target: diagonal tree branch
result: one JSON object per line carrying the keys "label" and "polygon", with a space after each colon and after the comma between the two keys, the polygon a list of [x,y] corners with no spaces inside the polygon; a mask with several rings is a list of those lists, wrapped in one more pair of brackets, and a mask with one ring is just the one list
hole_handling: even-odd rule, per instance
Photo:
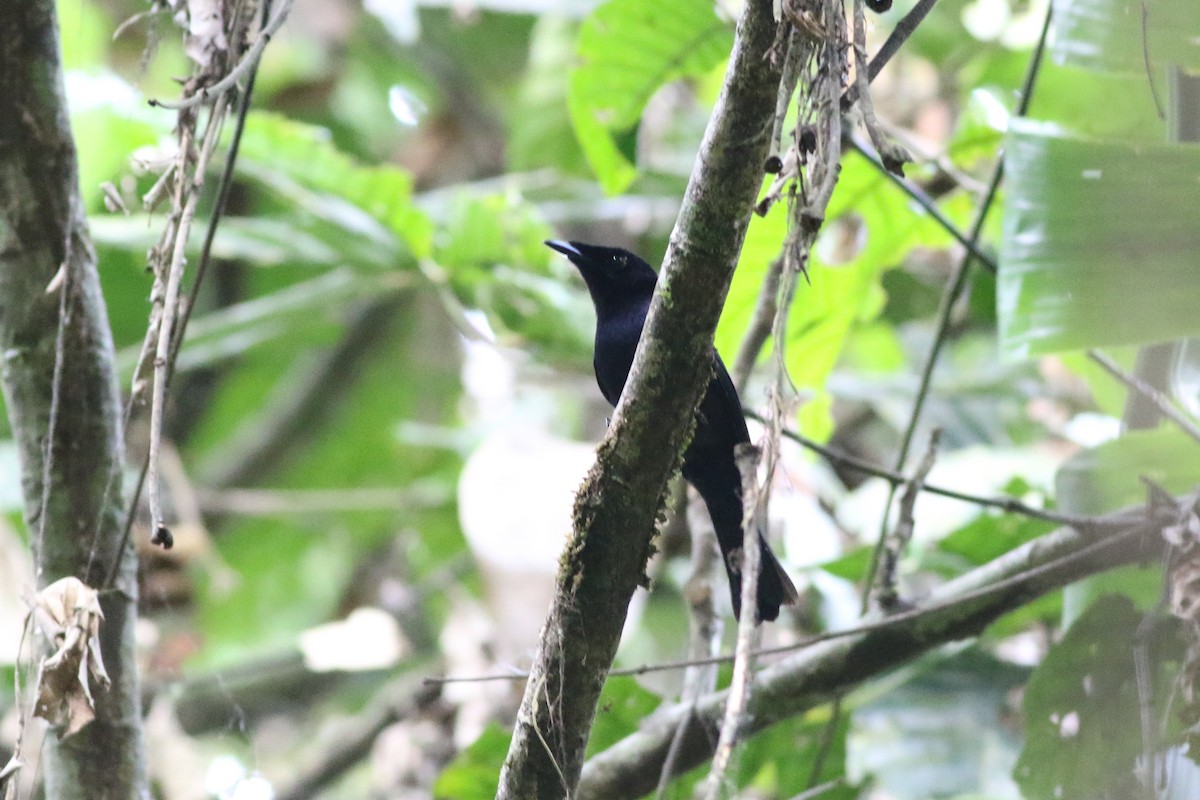
{"label": "diagonal tree branch", "polygon": [[628,384],[593,468],[577,495],[573,533],[561,560],[556,595],[542,633],[500,781],[499,798],[558,798],[570,794],[579,776],[598,697],[614,655],[631,594],[643,577],[657,518],[663,506],[668,480],[677,466],[703,387],[708,383],[713,335],[743,240],[767,156],[780,72],[765,56],[776,35],[770,0],[749,0],[744,9],[723,90],[703,140],[666,257],[662,275]]}
{"label": "diagonal tree branch", "polygon": [[39,585],[74,575],[93,587],[100,586],[111,564],[117,564],[115,589],[100,598],[105,619],[100,636],[104,661],[113,683],[109,691],[95,693],[97,719],[64,742],[48,736],[45,766],[46,794],[49,798],[126,798],[147,796],[133,637],[136,608],[136,559],[132,546],[121,546],[120,470],[123,460],[122,429],[112,341],[79,191],[76,157],[64,96],[54,1],[22,0],[0,4],[0,28],[5,34],[0,54],[0,365],[6,409],[20,453],[26,526],[32,531]]}
{"label": "diagonal tree branch", "polygon": [[[747,709],[746,735],[750,735],[798,715],[946,643],[979,635],[991,622],[1043,594],[1062,587],[1082,577],[1132,562],[1160,557],[1163,546],[1161,527],[1176,522],[1173,513],[1151,513],[1144,507],[1133,507],[1102,517],[1094,529],[1059,528],[939,587],[917,609],[882,619],[848,636],[830,636],[759,672]],[[684,715],[692,716],[674,759],[675,774],[679,774],[711,758],[727,690],[700,699],[697,703],[656,713],[642,728],[586,762],[576,796],[577,800],[616,800],[636,798],[653,789],[667,751]]]}

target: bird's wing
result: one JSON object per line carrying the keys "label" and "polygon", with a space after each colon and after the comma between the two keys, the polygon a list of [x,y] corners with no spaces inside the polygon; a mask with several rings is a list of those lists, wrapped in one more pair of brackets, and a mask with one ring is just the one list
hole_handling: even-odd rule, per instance
{"label": "bird's wing", "polygon": [[734,443],[749,441],[749,433],[746,425],[741,402],[730,375],[719,355],[715,353],[714,375],[707,392],[710,402],[720,403],[725,413],[720,416],[729,427],[729,432],[734,438]]}

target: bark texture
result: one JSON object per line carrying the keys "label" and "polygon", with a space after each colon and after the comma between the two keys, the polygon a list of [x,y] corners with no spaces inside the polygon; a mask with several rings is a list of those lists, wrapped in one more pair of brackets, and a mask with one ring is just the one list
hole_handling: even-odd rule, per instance
{"label": "bark texture", "polygon": [[49,799],[118,800],[147,797],[137,678],[133,658],[133,630],[136,614],[136,557],[131,545],[119,550],[123,518],[121,487],[122,427],[111,337],[79,191],[76,155],[65,104],[55,5],[52,0],[9,0],[0,4],[0,272],[0,370],[7,413],[20,454],[25,515],[41,587],[71,574],[98,589],[112,570],[116,584],[100,598],[105,616],[100,643],[113,688],[96,694],[97,718],[77,735],[62,742],[49,739],[42,767]]}
{"label": "bark texture", "polygon": [[577,495],[573,534],[561,561],[556,596],[543,630],[496,796],[512,800],[574,796],[600,691],[614,656],[632,592],[641,581],[668,483],[690,434],[695,409],[710,376],[708,353],[763,175],[780,77],[779,70],[765,56],[776,35],[770,0],[748,0],[740,21],[725,84],[699,151],[631,375],[596,463]]}

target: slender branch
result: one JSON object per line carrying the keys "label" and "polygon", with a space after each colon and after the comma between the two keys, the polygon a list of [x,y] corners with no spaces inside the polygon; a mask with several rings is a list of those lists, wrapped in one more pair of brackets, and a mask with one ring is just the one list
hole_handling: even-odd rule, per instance
{"label": "slender branch", "polygon": [[[196,270],[196,274],[189,292],[188,299],[182,308],[182,315],[172,344],[168,369],[173,374],[178,355],[210,263],[212,247],[218,227],[227,205],[241,143],[257,77],[257,60],[248,75],[245,89],[240,93],[235,125],[219,183],[216,200],[209,219]],[[264,0],[261,11],[264,17],[269,14],[272,0]]]}
{"label": "slender branch", "polygon": [[[1042,543],[1057,541],[1051,537],[1066,529],[1074,531],[1081,537],[1080,546],[1023,570],[1016,570],[990,583],[985,583],[961,595],[922,603],[910,609],[846,628],[820,633],[790,644],[756,650],[754,656],[760,658],[798,652],[819,644],[889,629],[892,625],[902,622],[918,622],[927,616],[948,611],[962,604],[1019,588],[1048,574],[1070,568],[1094,558],[1104,549],[1124,542],[1126,538],[1144,533],[1142,522],[1152,527],[1165,521],[1157,517],[1147,522],[1149,515],[1139,506],[1117,513],[1091,518],[1084,524],[1070,525],[1035,540]],[[704,658],[692,658],[611,670],[609,676],[638,676],[652,673],[733,663],[734,654],[722,654]],[[515,669],[511,672],[471,676],[426,677],[424,681],[429,684],[468,683],[526,680],[528,673]],[[992,565],[1012,557],[1027,544],[993,560]],[[994,567],[985,564],[968,575]],[[1115,565],[1097,566],[1097,572]],[[932,597],[939,597],[943,590],[939,588]]]}
{"label": "slender branch", "polygon": [[876,154],[870,150],[855,136],[849,136],[849,146],[866,159],[903,191],[927,213],[950,235],[990,272],[997,273],[998,266],[994,258],[979,247],[978,242],[973,240],[950,220],[932,198],[910,180],[888,169]]}
{"label": "slender branch", "polygon": [[[903,434],[896,462],[896,469],[901,470],[906,462],[911,444],[921,417],[930,388],[934,369],[946,340],[952,315],[966,287],[974,247],[964,251],[941,299],[935,337],[923,369],[909,422]],[[1030,58],[1017,107],[1014,113],[1016,117],[1024,116],[1028,110],[1037,76],[1039,72],[1053,14],[1053,4],[1047,8],[1039,40]],[[1004,161],[1002,155],[995,164],[988,187],[970,230],[969,240],[974,243],[978,242],[1004,174]],[[873,585],[889,523],[888,519],[896,490],[894,485],[889,492],[884,508],[880,531],[866,581],[867,586]]]}
{"label": "slender branch", "polygon": [[[65,256],[57,274],[51,281],[51,286],[58,282],[59,302],[54,344],[54,357],[51,381],[51,391],[43,449],[41,506],[39,510],[37,532],[32,551],[37,567],[37,576],[41,575],[41,560],[45,545],[46,524],[50,516],[49,511],[54,471],[54,446],[58,431],[58,416],[61,409],[62,378],[65,361],[65,349],[68,318],[68,304],[74,284],[71,278],[71,232],[68,232],[64,246]],[[53,295],[51,289],[47,286],[47,293]],[[60,274],[63,280],[58,280]]]}
{"label": "slender branch", "polygon": [[762,452],[753,445],[739,445],[736,459],[743,486],[744,518],[741,564],[741,615],[738,626],[731,683],[712,766],[705,782],[704,792],[708,800],[717,800],[722,796],[727,772],[736,746],[739,741],[744,710],[749,699],[754,663],[754,652],[758,645],[757,592],[762,560],[758,531],[763,516],[765,500],[760,501],[757,475]]}
{"label": "slender branch", "polygon": [[778,296],[781,277],[785,264],[785,257],[781,254],[772,260],[768,267],[761,286],[751,322],[746,334],[743,338],[732,367],[732,378],[739,392],[744,392],[758,356],[770,335],[778,309]]}
{"label": "slender branch", "polygon": [[177,101],[163,101],[152,99],[148,101],[150,105],[176,110],[186,110],[193,109],[224,96],[226,92],[236,88],[236,84],[241,77],[257,67],[258,62],[266,46],[285,21],[292,5],[292,0],[282,0],[270,22],[262,29],[249,49],[240,60],[223,78],[213,85],[201,88],[193,95]]}
{"label": "slender branch", "polygon": [[[219,223],[224,213],[233,179],[233,175],[257,76],[257,61],[256,66],[249,73],[246,87],[239,97],[236,123],[218,188],[217,196],[207,227],[195,276],[182,310],[178,325],[172,338],[166,371],[168,384],[173,377],[180,350],[211,260],[211,250]],[[129,499],[128,509],[122,535],[122,545],[129,538],[150,468],[151,452],[149,448]],[[133,391],[126,406],[124,420],[126,429],[131,418],[138,392]],[[271,0],[263,0],[262,11],[264,18],[269,12]],[[115,576],[115,564],[104,584],[108,587]],[[144,347],[143,358],[150,341],[149,336]]]}
{"label": "slender branch", "polygon": [[[873,81],[882,69],[899,50],[904,43],[912,34],[937,2],[937,0],[920,0],[897,25],[871,61],[868,68],[868,82]],[[848,88],[841,98],[841,110],[848,111],[859,98],[859,86],[855,84]]]}
{"label": "slender branch", "polygon": [[[687,648],[688,658],[697,660],[715,656],[719,651],[724,621],[717,615],[713,598],[712,577],[717,551],[712,523],[707,509],[698,493],[688,488],[685,494],[687,525],[691,532],[692,571],[684,587],[684,595],[688,606],[689,632]],[[712,664],[685,667],[679,699],[680,704],[694,704],[698,699],[714,690],[717,682],[717,669]],[[655,791],[656,800],[663,800],[674,772],[673,761],[687,724],[687,717],[682,718],[660,772],[660,779]]]}
{"label": "slender branch", "polygon": [[159,304],[158,324],[155,334],[148,463],[148,491],[151,519],[151,542],[170,548],[173,543],[172,535],[164,522],[160,498],[158,457],[162,434],[166,389],[170,377],[171,355],[176,321],[180,317],[179,304],[186,256],[185,251],[209,160],[215,150],[229,99],[223,96],[212,111],[190,178],[186,175],[191,141],[190,131],[185,131],[181,145],[180,164],[178,168],[177,206],[182,200],[182,209],[174,226],[171,256],[166,269],[166,285]]}
{"label": "slender branch", "polygon": [[[993,508],[1063,525],[1086,526],[1094,523],[1095,517],[1065,513],[1047,509],[1035,508],[1010,497],[985,497],[930,484],[924,482],[921,487],[922,491],[981,506]],[[894,486],[904,484],[907,478],[899,472],[885,468],[819,443],[789,429],[783,429],[782,435],[803,447],[817,453],[835,465],[885,480]],[[762,416],[752,411],[746,411],[746,417],[761,422],[766,422]]]}
{"label": "slender branch", "polygon": [[794,50],[799,47],[798,39],[801,34],[793,28],[788,38],[783,60],[782,73],[778,91],[768,159],[768,164],[772,158],[778,159],[783,137],[783,129],[800,74],[800,65],[794,55]]}
{"label": "slender branch", "polygon": [[855,69],[855,85],[858,89],[858,104],[862,118],[862,124],[868,135],[885,168],[888,172],[899,176],[903,176],[903,165],[913,159],[904,147],[889,139],[883,131],[875,115],[873,101],[869,88],[869,68],[866,51],[866,29],[864,0],[853,0],[853,46]]}
{"label": "slender branch", "polygon": [[1136,376],[1126,371],[1106,354],[1096,349],[1092,349],[1087,352],[1089,358],[1132,391],[1138,393],[1152,404],[1162,416],[1167,418],[1191,438],[1200,442],[1200,427],[1175,407],[1167,397],[1153,387]]}
{"label": "slender branch", "polygon": [[896,572],[903,552],[911,541],[915,527],[915,505],[924,483],[936,462],[937,449],[940,441],[941,428],[934,428],[931,432],[926,453],[917,467],[912,478],[906,481],[899,505],[900,509],[899,516],[895,529],[884,547],[880,577],[876,590],[876,597],[880,608],[887,612],[894,611],[899,603]]}

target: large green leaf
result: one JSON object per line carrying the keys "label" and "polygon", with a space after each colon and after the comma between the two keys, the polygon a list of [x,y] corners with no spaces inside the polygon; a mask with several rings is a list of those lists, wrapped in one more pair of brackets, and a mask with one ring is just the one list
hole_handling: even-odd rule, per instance
{"label": "large green leaf", "polygon": [[260,179],[283,193],[294,185],[326,194],[353,206],[346,209],[346,226],[353,224],[353,208],[381,223],[404,242],[412,256],[419,258],[428,255],[432,244],[432,226],[428,219],[412,204],[412,180],[407,172],[392,166],[363,166],[337,149],[325,129],[292,121],[270,113],[258,112],[250,115],[242,142],[238,165],[239,172]]}
{"label": "large green leaf", "polygon": [[1141,637],[1142,616],[1127,598],[1112,594],[1098,600],[1068,631],[1062,641],[1055,645],[1031,678],[1025,693],[1025,745],[1013,774],[1027,800],[1091,800],[1095,798],[1129,798],[1145,796],[1135,776],[1143,745],[1142,719],[1157,721],[1165,718],[1161,702],[1143,718],[1138,688],[1139,680],[1160,700],[1168,694],[1169,679],[1164,671],[1148,676],[1135,674],[1134,650],[1140,643],[1155,650],[1155,662],[1163,666],[1170,655],[1159,648],[1171,645],[1172,636],[1164,637],[1156,644]]}
{"label": "large green leaf", "polygon": [[606,191],[614,194],[629,186],[636,174],[635,162],[636,132],[643,109],[655,91],[670,81],[705,73],[729,54],[733,36],[729,25],[717,17],[710,0],[609,0],[584,21],[578,43],[579,66],[571,73],[568,105],[576,134],[592,168]]}
{"label": "large green leaf", "polygon": [[1148,61],[1156,79],[1162,72],[1161,67],[1170,64],[1188,68],[1200,67],[1200,4],[1192,0],[1054,0],[1055,35],[1051,49],[1057,60],[1095,70],[1146,74]]}
{"label": "large green leaf", "polygon": [[[846,157],[839,182],[829,207],[822,237],[836,237],[847,231],[857,240],[847,261],[833,265],[819,256],[828,249],[818,245],[808,267],[809,279],[799,278],[788,322],[785,357],[790,379],[797,387],[815,393],[819,401],[801,408],[801,423],[807,435],[820,438],[831,433],[826,379],[842,354],[852,330],[872,322],[882,310],[885,300],[880,278],[886,270],[898,264],[914,244],[942,244],[949,239],[929,218],[912,212],[904,195],[862,157]],[[788,219],[785,204],[778,204],[765,216],[752,219],[718,330],[717,348],[731,360],[740,340],[749,326],[766,270],[779,253],[787,234]],[[845,230],[839,228],[843,216],[847,217]]]}
{"label": "large green leaf", "polygon": [[554,168],[566,173],[587,174],[588,167],[579,144],[571,129],[572,125],[566,104],[569,80],[569,68],[574,56],[575,26],[560,17],[552,15],[540,18],[535,26],[530,44],[528,64],[521,84],[517,103],[507,120],[509,136],[506,154],[510,169],[517,171]]}
{"label": "large green leaf", "polygon": [[1195,300],[1200,294],[1200,272],[1196,268],[1195,254],[1200,251],[1200,226],[1196,226],[1196,209],[1200,207],[1200,148],[1176,145],[1094,141],[1067,135],[1055,127],[1014,119],[1006,149],[1009,181],[1005,201],[1001,268],[997,301],[1002,352],[1013,358],[1086,347],[1153,342],[1200,334],[1200,317],[1195,312]]}
{"label": "large green leaf", "polygon": [[1008,695],[1028,678],[1027,669],[999,660],[982,648],[969,647],[952,656],[946,650],[936,658],[922,659],[913,678],[853,710],[848,746],[848,765],[851,775],[872,775],[881,794],[893,800],[928,800],[932,798],[976,798],[1013,798],[1015,793],[1007,774],[1016,758],[1019,742],[1016,732],[1004,723]]}
{"label": "large green leaf", "polygon": [[1147,491],[1140,479],[1143,475],[1171,492],[1184,493],[1200,483],[1200,450],[1191,438],[1171,426],[1156,429],[1127,432],[1120,438],[1075,455],[1061,467],[1056,477],[1056,495],[1061,506],[1079,514],[1098,514],[1143,501]]}

